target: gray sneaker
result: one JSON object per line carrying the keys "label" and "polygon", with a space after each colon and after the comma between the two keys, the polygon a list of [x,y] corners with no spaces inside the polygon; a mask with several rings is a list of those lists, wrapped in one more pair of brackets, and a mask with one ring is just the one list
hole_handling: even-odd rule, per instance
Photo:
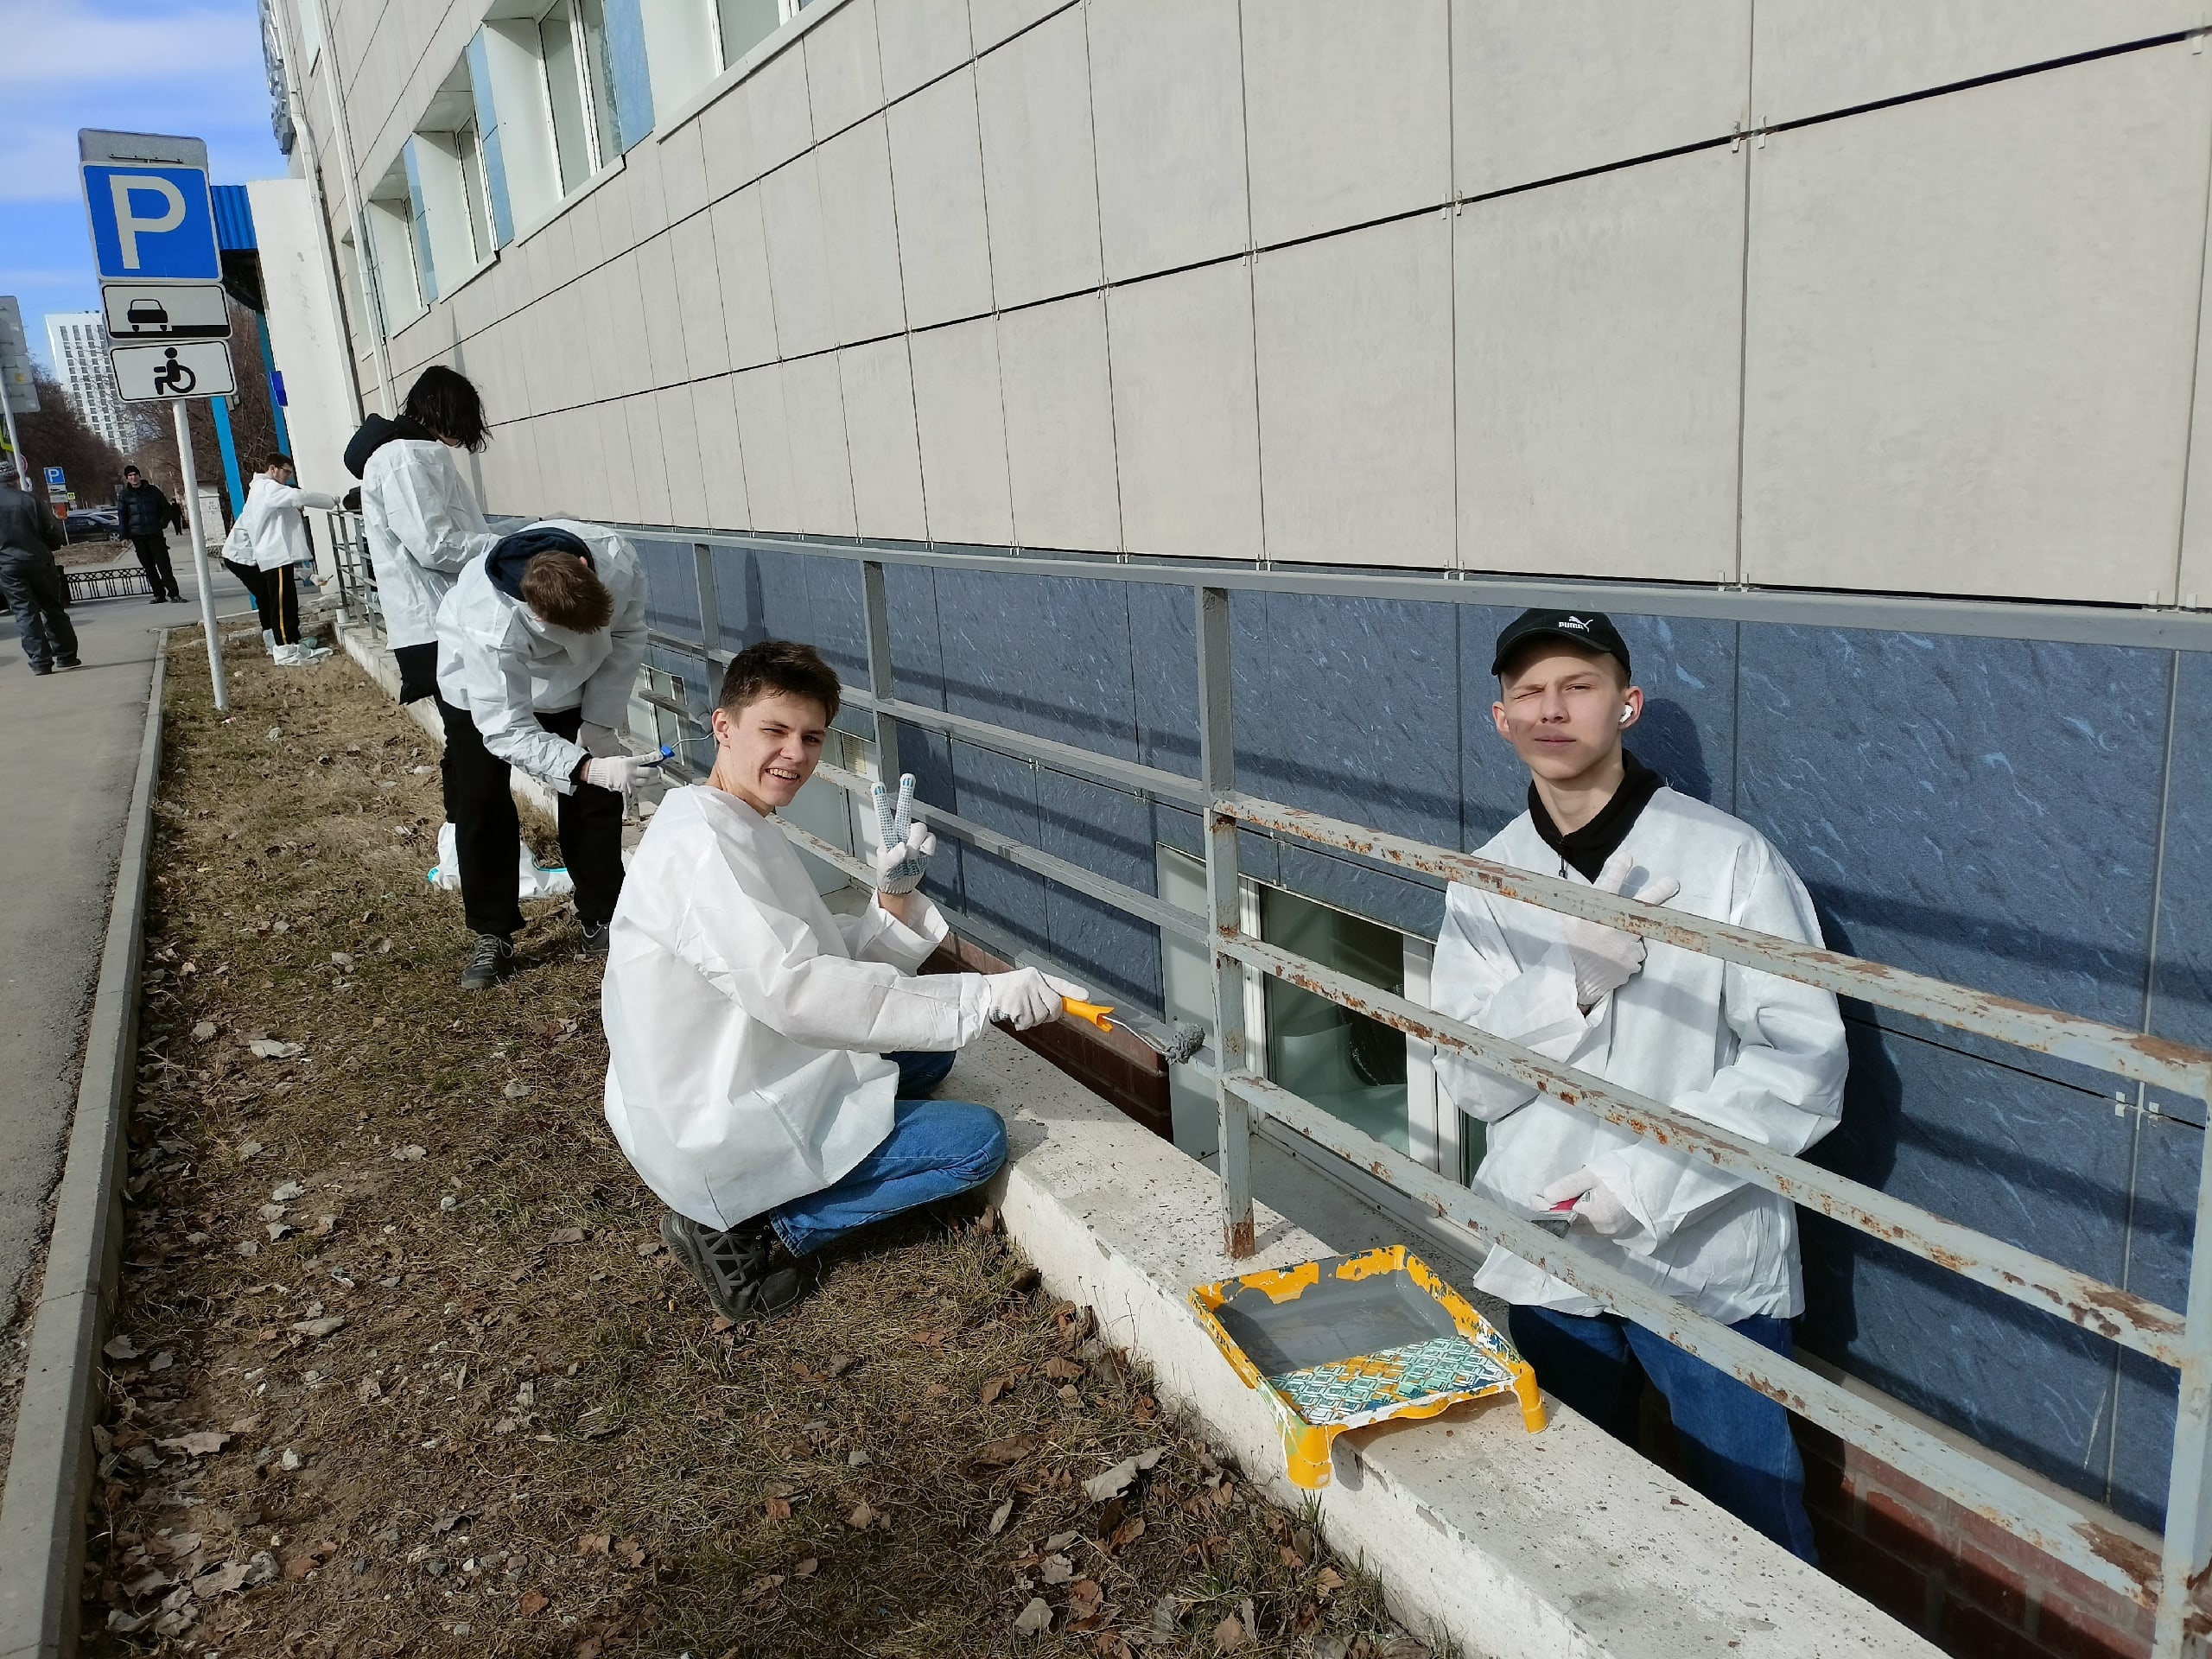
{"label": "gray sneaker", "polygon": [[492,934],[477,934],[470,959],[460,980],[463,988],[474,989],[486,988],[505,981],[516,971],[514,946],[507,937]]}
{"label": "gray sneaker", "polygon": [[766,1222],[747,1224],[719,1232],[671,1211],[662,1217],[660,1235],[671,1251],[702,1284],[718,1314],[736,1323],[765,1320],[796,1304],[804,1293],[804,1275],[799,1267],[789,1261],[773,1262],[777,1242],[773,1230]]}

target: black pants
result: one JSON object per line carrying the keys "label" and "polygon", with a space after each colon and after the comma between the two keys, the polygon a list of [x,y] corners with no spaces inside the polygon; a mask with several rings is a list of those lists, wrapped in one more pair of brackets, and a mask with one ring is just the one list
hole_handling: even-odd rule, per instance
{"label": "black pants", "polygon": [[437,645],[434,641],[416,645],[394,647],[393,655],[400,673],[400,685],[397,700],[404,705],[436,695],[436,668]]}
{"label": "black pants", "polygon": [[[468,714],[438,698],[447,738],[443,763],[447,805],[455,829],[465,916],[471,931],[506,936],[519,931],[518,814],[512,794],[509,763],[489,753]],[[602,925],[611,918],[622,887],[620,839],[623,804],[620,792],[582,784],[556,798],[559,842],[574,885],[576,912],[581,921]],[[581,709],[537,715],[539,725],[557,735],[574,741],[582,721]]]}
{"label": "black pants", "polygon": [[0,548],[0,588],[15,616],[24,652],[35,670],[52,667],[57,660],[73,663],[78,656],[78,639],[65,610],[67,601],[67,584],[52,554]]}
{"label": "black pants", "polygon": [[131,537],[133,544],[154,597],[176,599],[181,598],[172,567],[169,551],[164,536],[154,535]]}
{"label": "black pants", "polygon": [[258,596],[263,624],[273,631],[277,645],[298,645],[301,639],[296,567],[289,564],[260,571],[262,588]]}
{"label": "black pants", "polygon": [[263,574],[257,566],[243,563],[226,558],[222,561],[224,567],[234,575],[247,590],[261,626],[267,629],[272,626],[270,620],[269,607],[264,599]]}

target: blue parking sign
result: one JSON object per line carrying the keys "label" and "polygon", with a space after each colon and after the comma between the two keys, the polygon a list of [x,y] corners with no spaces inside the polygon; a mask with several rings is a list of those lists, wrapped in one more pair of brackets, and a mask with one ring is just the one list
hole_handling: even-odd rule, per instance
{"label": "blue parking sign", "polygon": [[65,476],[64,468],[48,466],[43,469],[45,480],[50,489],[60,489],[65,487]]}
{"label": "blue parking sign", "polygon": [[86,199],[92,232],[99,275],[104,279],[213,280],[222,275],[206,173],[200,169],[159,165],[85,165],[82,169]]}

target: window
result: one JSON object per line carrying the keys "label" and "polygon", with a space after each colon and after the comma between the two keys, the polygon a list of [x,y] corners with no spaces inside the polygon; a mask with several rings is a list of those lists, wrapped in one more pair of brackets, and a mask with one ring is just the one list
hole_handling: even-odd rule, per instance
{"label": "window", "polygon": [[785,18],[782,0],[717,0],[716,18],[719,31],[721,63],[725,68],[741,60],[750,49],[775,31]]}
{"label": "window", "polygon": [[543,72],[563,196],[574,192],[620,154],[614,90],[607,66],[606,32],[601,0],[563,0],[540,17],[537,26]]}
{"label": "window", "polygon": [[584,46],[583,65],[600,162],[602,166],[622,153],[618,118],[618,103],[608,54],[608,39],[602,0],[575,0],[575,10]]}
{"label": "window", "polygon": [[476,121],[472,118],[455,135],[472,248],[476,260],[480,263],[493,253],[494,247],[489,217],[489,200],[480,141]]}

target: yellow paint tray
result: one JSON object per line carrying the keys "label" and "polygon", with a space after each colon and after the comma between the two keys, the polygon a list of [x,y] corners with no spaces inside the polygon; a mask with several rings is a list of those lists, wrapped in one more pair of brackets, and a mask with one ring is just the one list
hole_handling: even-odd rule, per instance
{"label": "yellow paint tray", "polygon": [[1545,1410],[1532,1368],[1470,1304],[1402,1244],[1251,1274],[1192,1289],[1189,1300],[1211,1338],[1247,1385],[1262,1390],[1279,1423],[1291,1482],[1307,1490],[1325,1486],[1331,1479],[1331,1441],[1343,1431],[1396,1418],[1430,1417],[1460,1402],[1510,1391],[1518,1397],[1525,1426],[1531,1433],[1546,1427]]}

